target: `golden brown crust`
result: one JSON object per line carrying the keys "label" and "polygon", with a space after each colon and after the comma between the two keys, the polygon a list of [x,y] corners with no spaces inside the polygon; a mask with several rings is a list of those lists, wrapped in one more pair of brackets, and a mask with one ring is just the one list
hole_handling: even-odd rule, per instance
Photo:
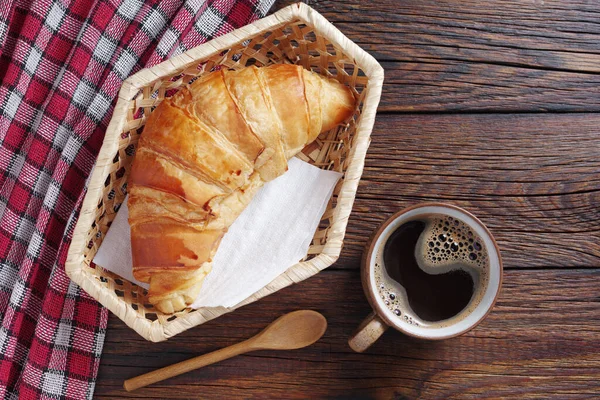
{"label": "golden brown crust", "polygon": [[250,163],[254,163],[265,147],[248,126],[229,93],[223,79],[223,73],[219,71],[208,75],[193,82],[190,86],[179,91],[173,98],[174,104],[185,109],[206,124],[223,134],[227,140],[246,156]]}
{"label": "golden brown crust", "polygon": [[192,271],[197,269],[199,261],[205,262],[210,261],[212,252],[224,234],[224,230],[197,230],[179,222],[165,220],[159,223],[151,222],[135,225],[131,228],[132,238],[132,244],[137,250],[133,255],[133,262],[135,266],[134,275],[140,281],[149,282],[151,272],[173,272]]}
{"label": "golden brown crust", "polygon": [[248,126],[261,141],[266,149],[270,150],[269,158],[258,170],[264,180],[269,181],[284,173],[287,169],[287,160],[285,156],[281,139],[281,123],[278,117],[274,112],[272,102],[266,84],[256,72],[257,68],[253,66],[236,71],[224,71],[224,77],[225,83],[232,98]]}
{"label": "golden brown crust", "polygon": [[212,182],[234,189],[244,184],[254,167],[235,148],[230,142],[226,140],[214,130],[190,114],[174,105],[170,99],[166,99],[151,115],[140,141],[140,148],[148,146],[153,150],[208,177]]}
{"label": "golden brown crust", "polygon": [[309,116],[307,104],[304,91],[304,83],[302,73],[303,70],[299,68],[289,68],[284,64],[274,65],[268,68],[257,69],[257,72],[261,74],[268,87],[274,109],[281,123],[281,137],[286,159],[290,158],[299,152],[307,143],[307,139],[309,131]]}
{"label": "golden brown crust", "polygon": [[321,91],[323,79],[307,70],[302,69],[305,92],[305,98],[309,114],[309,128],[307,142],[311,142],[315,140],[322,131],[321,108]]}
{"label": "golden brown crust", "polygon": [[228,188],[224,188],[213,183],[200,173],[193,174],[191,169],[179,164],[174,160],[147,147],[142,147],[137,150],[136,158],[137,162],[133,166],[131,174],[132,180],[138,186],[143,186],[152,188],[178,196],[183,200],[194,205],[202,207],[215,197],[224,195],[231,192]]}
{"label": "golden brown crust", "polygon": [[129,220],[131,229],[134,277],[150,284],[149,301],[162,311],[168,313],[180,310],[192,303],[199,291],[221,239],[229,227],[264,183],[287,171],[287,160],[316,138],[320,132],[330,129],[350,117],[354,111],[354,98],[349,89],[335,81],[324,78],[294,65],[279,65],[262,68],[250,67],[237,71],[216,71],[196,81],[159,105],[150,116],[140,140],[129,183]]}
{"label": "golden brown crust", "polygon": [[131,227],[137,224],[152,222],[163,219],[167,219],[187,224],[197,229],[204,229],[214,216],[208,208],[198,206],[192,203],[187,202],[174,194],[157,190],[152,188],[138,185],[134,185],[129,191],[129,218]]}

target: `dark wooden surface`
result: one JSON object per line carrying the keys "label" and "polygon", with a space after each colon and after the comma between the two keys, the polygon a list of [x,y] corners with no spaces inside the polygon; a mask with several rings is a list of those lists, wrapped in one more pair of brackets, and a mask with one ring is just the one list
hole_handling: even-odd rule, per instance
{"label": "dark wooden surface", "polygon": [[[373,138],[340,260],[321,274],[163,343],[153,344],[145,341],[111,315],[95,393],[97,398],[327,398],[435,398],[530,397],[585,398],[600,396],[600,8],[598,2],[568,1],[369,1],[354,0],[309,2],[347,35],[381,61],[387,73]],[[480,217],[497,237],[505,264],[504,287],[495,309],[478,328],[459,338],[438,342],[417,341],[390,330],[365,354],[352,353],[345,341],[369,310],[360,285],[358,260],[367,237],[385,218],[401,208],[429,200],[443,200],[466,208]],[[303,308],[320,310],[330,323],[324,338],[312,347],[290,352],[259,352],[232,359],[130,394],[122,390],[123,379],[226,346],[250,337],[282,313]],[[292,2],[277,1],[273,11]]]}

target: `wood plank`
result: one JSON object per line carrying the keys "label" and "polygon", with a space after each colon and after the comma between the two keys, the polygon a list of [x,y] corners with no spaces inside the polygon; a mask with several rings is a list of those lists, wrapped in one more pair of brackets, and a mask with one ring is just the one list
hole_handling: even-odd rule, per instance
{"label": "wood plank", "polygon": [[[506,271],[502,293],[494,310],[480,326],[461,337],[439,342],[418,341],[391,330],[364,354],[353,353],[345,341],[369,310],[361,289],[358,271],[327,271],[214,321],[188,331],[166,342],[154,344],[145,341],[112,315],[110,320],[95,394],[97,398],[226,398],[238,397],[305,398],[309,390],[312,398],[339,396],[390,398],[449,398],[547,395],[585,397],[597,394],[600,390],[600,307],[597,290],[600,279],[600,270],[584,270],[519,271]],[[259,352],[231,359],[132,393],[125,393],[121,386],[124,379],[235,343],[256,333],[280,314],[302,308],[318,310],[328,318],[329,326],[323,339],[311,347],[291,352]]]}
{"label": "wood plank", "polygon": [[364,171],[350,219],[341,258],[334,268],[358,268],[360,255],[369,235],[389,216],[405,207],[427,201],[447,202],[469,209],[488,226],[498,240],[506,268],[560,266],[565,267],[600,266],[600,157],[600,114],[530,114],[508,115],[472,114],[468,115],[378,115]]}
{"label": "wood plank", "polygon": [[600,75],[592,74],[525,68],[512,66],[488,64],[483,62],[468,62],[443,59],[435,62],[421,60],[401,62],[381,62],[385,72],[385,79],[379,112],[421,113],[452,112],[600,112]]}
{"label": "wood plank", "polygon": [[[541,2],[521,1],[503,2],[502,6],[490,1],[398,1],[390,0],[369,2],[353,1],[319,1],[310,3],[352,40],[381,61],[386,71],[386,77],[380,111],[411,112],[486,111],[568,112],[600,112],[600,18],[596,8],[583,1],[564,2],[552,1]],[[278,1],[274,9],[292,2]]]}
{"label": "wood plank", "polygon": [[[471,61],[493,62],[537,68],[594,72],[600,72],[599,15],[597,5],[583,0],[565,2],[558,0],[542,1],[504,1],[500,7],[497,2],[486,0],[443,1],[429,0],[410,0],[399,2],[392,0],[381,0],[374,2],[366,2],[358,0],[327,0],[308,3],[341,29],[352,26],[362,34],[360,39],[383,59],[396,59],[399,53],[403,56],[436,58],[440,56]],[[379,46],[393,38],[396,45],[411,46],[410,50],[417,50],[416,54],[411,51],[397,52],[388,46]],[[277,2],[275,9],[295,2],[287,0]]]}

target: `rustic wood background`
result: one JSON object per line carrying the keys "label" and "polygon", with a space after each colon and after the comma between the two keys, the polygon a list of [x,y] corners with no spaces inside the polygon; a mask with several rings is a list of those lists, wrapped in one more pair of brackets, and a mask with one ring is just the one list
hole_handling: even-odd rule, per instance
{"label": "rustic wood background", "polygon": [[[340,260],[322,274],[160,344],[148,343],[111,315],[95,395],[99,398],[301,398],[417,398],[546,397],[571,398],[600,396],[600,10],[598,2],[533,0],[503,1],[340,0],[308,2],[346,34],[378,59],[386,69],[386,81],[366,165]],[[505,264],[504,287],[495,309],[478,328],[459,338],[436,343],[419,341],[389,330],[366,354],[353,353],[345,341],[370,309],[361,291],[358,262],[367,237],[384,219],[401,208],[428,200],[446,201],[473,211],[496,234]],[[312,347],[291,352],[259,352],[232,359],[132,393],[123,392],[124,379],[247,339],[281,314],[302,308],[320,310],[330,323],[325,337]],[[273,11],[293,2],[277,1]]]}

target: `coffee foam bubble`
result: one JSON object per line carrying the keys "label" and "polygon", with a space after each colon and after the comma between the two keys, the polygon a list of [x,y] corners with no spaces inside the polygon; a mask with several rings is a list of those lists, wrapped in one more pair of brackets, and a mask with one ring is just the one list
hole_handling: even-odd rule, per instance
{"label": "coffee foam bubble", "polygon": [[[416,315],[409,305],[406,290],[397,282],[393,280],[388,276],[383,263],[383,254],[385,246],[381,245],[375,257],[375,282],[377,286],[378,294],[387,308],[406,323],[413,325],[436,328],[452,325],[468,316],[480,303],[488,283],[490,266],[488,252],[482,239],[464,222],[449,216],[433,214],[416,217],[412,219],[425,222],[426,226],[418,241],[415,251],[415,256],[421,269],[429,274],[440,274],[459,269],[469,273],[473,277],[474,292],[468,306],[457,315],[449,319],[435,322],[424,321]],[[382,240],[386,243],[394,231],[390,231]],[[408,220],[403,223],[411,222]]]}

